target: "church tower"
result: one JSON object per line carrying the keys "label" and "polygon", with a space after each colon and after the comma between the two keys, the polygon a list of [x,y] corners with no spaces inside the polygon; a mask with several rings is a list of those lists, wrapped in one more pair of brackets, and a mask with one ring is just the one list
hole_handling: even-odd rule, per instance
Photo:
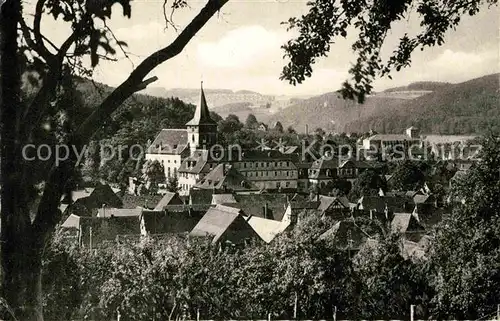
{"label": "church tower", "polygon": [[188,142],[190,147],[191,153],[198,149],[208,149],[217,143],[217,124],[210,116],[203,88],[203,81],[201,84],[201,91],[200,102],[195,111],[194,117],[187,124]]}

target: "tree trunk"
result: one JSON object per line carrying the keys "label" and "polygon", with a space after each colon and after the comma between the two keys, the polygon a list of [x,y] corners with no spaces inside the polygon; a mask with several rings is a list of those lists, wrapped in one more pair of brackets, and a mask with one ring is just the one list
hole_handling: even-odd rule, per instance
{"label": "tree trunk", "polygon": [[20,73],[18,59],[17,29],[21,11],[20,1],[8,0],[1,6],[0,23],[1,60],[0,67],[2,97],[1,108],[1,177],[2,181],[1,200],[2,205],[1,218],[1,236],[2,296],[8,306],[3,318],[22,320],[42,320],[41,263],[42,244],[34,237],[26,197],[26,182],[22,181],[22,166],[21,147],[18,138],[20,108]]}

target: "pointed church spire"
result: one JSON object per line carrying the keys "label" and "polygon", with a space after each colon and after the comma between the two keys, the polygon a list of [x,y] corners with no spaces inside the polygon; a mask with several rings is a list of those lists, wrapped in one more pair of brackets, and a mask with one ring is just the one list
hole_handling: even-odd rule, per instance
{"label": "pointed church spire", "polygon": [[215,124],[216,122],[212,120],[210,116],[210,112],[209,112],[203,88],[203,81],[201,81],[201,86],[200,103],[196,108],[195,113],[193,119],[189,121],[186,125],[196,126],[202,124]]}

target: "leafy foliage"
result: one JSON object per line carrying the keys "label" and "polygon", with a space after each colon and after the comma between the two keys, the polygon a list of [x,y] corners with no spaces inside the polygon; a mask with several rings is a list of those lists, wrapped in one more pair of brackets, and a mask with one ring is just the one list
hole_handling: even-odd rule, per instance
{"label": "leafy foliage", "polygon": [[465,200],[464,204],[458,203],[455,207],[452,215],[444,220],[436,229],[435,238],[431,252],[431,265],[434,270],[434,285],[437,294],[433,299],[433,313],[436,318],[450,317],[460,319],[470,319],[488,315],[495,311],[497,303],[500,299],[499,285],[500,281],[500,215],[500,171],[500,139],[498,135],[490,135],[484,139],[481,160],[466,176],[454,183],[450,195],[452,199],[456,198]]}

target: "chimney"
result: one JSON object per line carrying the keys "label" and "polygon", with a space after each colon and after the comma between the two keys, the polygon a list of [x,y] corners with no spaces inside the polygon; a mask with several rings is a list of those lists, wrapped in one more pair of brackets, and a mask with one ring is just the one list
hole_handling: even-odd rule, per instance
{"label": "chimney", "polygon": [[268,203],[266,202],[263,208],[263,212],[265,220],[266,219],[268,219]]}
{"label": "chimney", "polygon": [[370,213],[370,220],[373,220],[373,211],[371,208]]}
{"label": "chimney", "polygon": [[306,124],[305,127],[305,135],[308,136],[308,124]]}

